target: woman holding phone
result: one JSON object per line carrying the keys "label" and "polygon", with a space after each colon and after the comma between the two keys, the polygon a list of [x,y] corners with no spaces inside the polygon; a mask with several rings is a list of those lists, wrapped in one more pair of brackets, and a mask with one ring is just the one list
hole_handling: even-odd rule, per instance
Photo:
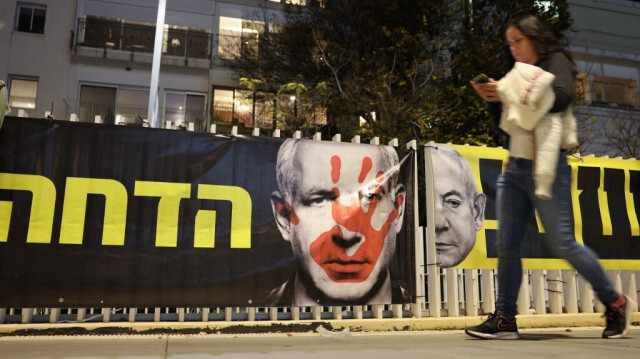
{"label": "woman holding phone", "polygon": [[[549,248],[558,256],[567,260],[592,286],[598,298],[606,307],[606,326],[602,338],[620,338],[627,334],[631,317],[631,299],[614,289],[614,285],[606,276],[595,253],[590,249],[577,243],[574,233],[574,223],[571,199],[571,170],[567,163],[565,152],[560,149],[556,155],[558,159],[551,198],[545,199],[535,195],[534,170],[534,140],[533,131],[510,132],[510,138],[503,138],[503,145],[509,149],[510,156],[504,171],[497,180],[497,214],[499,223],[497,244],[498,252],[498,288],[496,310],[486,321],[477,326],[467,328],[464,332],[474,337],[492,339],[519,339],[516,321],[517,307],[516,303],[522,275],[521,247],[524,237],[525,224],[532,211],[536,208],[546,232],[545,239]],[[570,110],[574,92],[575,66],[569,54],[562,48],[550,29],[539,18],[529,15],[514,19],[509,24],[505,34],[510,53],[515,61],[534,66],[556,77],[548,89],[553,92],[554,99],[546,117]],[[471,87],[488,103],[492,120],[502,128],[506,128],[503,113],[507,107],[505,97],[512,89],[490,78],[485,82],[471,80]]]}

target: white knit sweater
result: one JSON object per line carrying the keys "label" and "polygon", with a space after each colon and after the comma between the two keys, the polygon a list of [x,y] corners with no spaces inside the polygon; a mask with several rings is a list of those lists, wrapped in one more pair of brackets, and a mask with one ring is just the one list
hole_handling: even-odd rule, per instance
{"label": "white knit sweater", "polygon": [[551,187],[555,179],[559,149],[574,150],[577,146],[577,128],[571,107],[561,113],[548,113],[555,101],[555,95],[552,87],[556,76],[533,65],[517,62],[514,68],[498,82],[498,91],[503,104],[503,108],[500,126],[510,137],[510,156],[519,158],[532,159],[534,164],[535,195],[542,199],[550,199],[552,195]]}

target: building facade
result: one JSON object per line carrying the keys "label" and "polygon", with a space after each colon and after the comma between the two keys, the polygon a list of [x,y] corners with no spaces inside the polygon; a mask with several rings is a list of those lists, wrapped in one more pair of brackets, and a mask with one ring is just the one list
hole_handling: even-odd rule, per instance
{"label": "building facade", "polygon": [[[10,93],[11,115],[23,114],[32,117],[43,117],[49,113],[59,120],[75,117],[80,121],[141,125],[147,117],[158,0],[7,0],[0,2],[0,78],[7,82]],[[248,127],[275,128],[272,102],[256,100],[255,94],[240,88],[238,76],[223,67],[221,60],[241,56],[244,48],[256,46],[264,29],[274,30],[283,20],[281,0],[167,0],[157,103],[160,127],[170,122],[172,127],[207,131],[210,124],[232,124]],[[638,91],[640,76],[640,2],[624,0],[568,0],[574,24],[573,29],[568,35],[571,52],[578,66],[581,104],[575,108],[579,119],[583,154],[637,157],[639,153],[615,148],[614,144],[628,145],[639,137],[640,117],[640,98]],[[287,1],[305,6],[305,0]],[[636,151],[640,151],[640,143],[636,143]]]}
{"label": "building facade", "polygon": [[578,68],[579,74],[578,93],[581,105],[574,108],[579,121],[581,149],[583,154],[607,155],[613,157],[640,158],[640,95],[637,88],[640,83],[640,2],[624,0],[569,0],[569,9],[574,22],[573,28],[568,34],[569,48]]}
{"label": "building facade", "polygon": [[[0,49],[0,78],[8,80],[12,115],[21,114],[32,117],[43,117],[49,113],[57,119],[76,118],[80,121],[140,125],[147,118],[152,64],[158,7],[158,0],[36,0],[32,1],[4,1],[0,3]],[[251,46],[260,34],[247,24],[267,26],[281,18],[282,6],[279,1],[265,0],[260,1],[238,0],[215,1],[209,0],[167,0],[166,7],[158,97],[158,115],[162,128],[169,120],[172,126],[207,130],[211,121],[228,122],[251,127],[258,124],[253,112],[261,110],[246,92],[238,89],[238,77],[220,66],[219,59],[239,56],[240,46]]]}

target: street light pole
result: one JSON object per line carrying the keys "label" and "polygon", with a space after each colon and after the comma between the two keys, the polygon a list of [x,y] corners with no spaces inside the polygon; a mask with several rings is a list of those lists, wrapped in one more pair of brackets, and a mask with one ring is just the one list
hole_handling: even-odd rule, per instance
{"label": "street light pole", "polygon": [[153,56],[151,77],[148,108],[148,120],[151,126],[155,128],[159,127],[158,120],[158,93],[159,73],[161,61],[163,34],[166,8],[166,0],[159,0],[154,47]]}

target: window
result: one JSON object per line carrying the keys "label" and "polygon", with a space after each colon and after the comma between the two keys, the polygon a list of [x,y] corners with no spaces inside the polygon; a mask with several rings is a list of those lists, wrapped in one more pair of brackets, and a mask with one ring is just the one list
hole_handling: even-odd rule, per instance
{"label": "window", "polygon": [[640,99],[638,95],[638,88],[636,80],[614,77],[593,75],[591,87],[592,86],[593,101],[613,103],[620,105],[640,105]]}
{"label": "window", "polygon": [[149,90],[127,89],[119,88],[117,94],[115,117],[115,124],[142,125],[142,119],[148,117]]}
{"label": "window", "polygon": [[168,55],[184,57],[185,55],[191,58],[199,58],[208,59],[210,56],[210,33],[206,30],[201,30],[189,28],[183,28],[175,26],[169,26],[165,25],[165,40],[163,52]]}
{"label": "window", "polygon": [[84,122],[95,122],[95,116],[100,116],[103,123],[113,124],[114,120],[117,88],[113,87],[106,87],[86,85],[81,85],[80,97],[78,113],[79,121]]}
{"label": "window", "polygon": [[83,38],[80,44],[84,46],[103,48],[101,47],[119,49],[121,48],[122,30],[122,25],[121,21],[93,16],[87,16],[83,23],[81,19],[80,24],[84,26]]}
{"label": "window", "polygon": [[9,104],[11,108],[35,109],[36,103],[38,80],[36,79],[11,77],[10,82],[9,91]]}
{"label": "window", "polygon": [[264,34],[265,26],[265,22],[246,20],[235,18],[224,17],[220,16],[218,56],[225,58],[240,58],[241,56],[249,58],[257,58],[258,54],[260,36]]}
{"label": "window", "polygon": [[32,5],[26,5],[19,4],[17,7],[17,11],[15,25],[16,23],[15,30],[22,32],[37,33],[42,34],[44,33],[44,29],[46,13],[46,9],[44,6]]}
{"label": "window", "polygon": [[213,122],[225,122],[252,128],[271,128],[273,123],[274,115],[274,94],[257,91],[253,94],[251,91],[236,89],[237,90],[218,89],[214,89],[213,108]]}
{"label": "window", "polygon": [[184,126],[184,128],[188,128],[190,123],[194,123],[194,130],[198,131],[202,131],[206,130],[206,124],[204,120],[205,111],[206,97],[204,94],[200,94],[179,92],[167,92],[165,98],[164,121],[171,121],[173,127],[176,128]]}

